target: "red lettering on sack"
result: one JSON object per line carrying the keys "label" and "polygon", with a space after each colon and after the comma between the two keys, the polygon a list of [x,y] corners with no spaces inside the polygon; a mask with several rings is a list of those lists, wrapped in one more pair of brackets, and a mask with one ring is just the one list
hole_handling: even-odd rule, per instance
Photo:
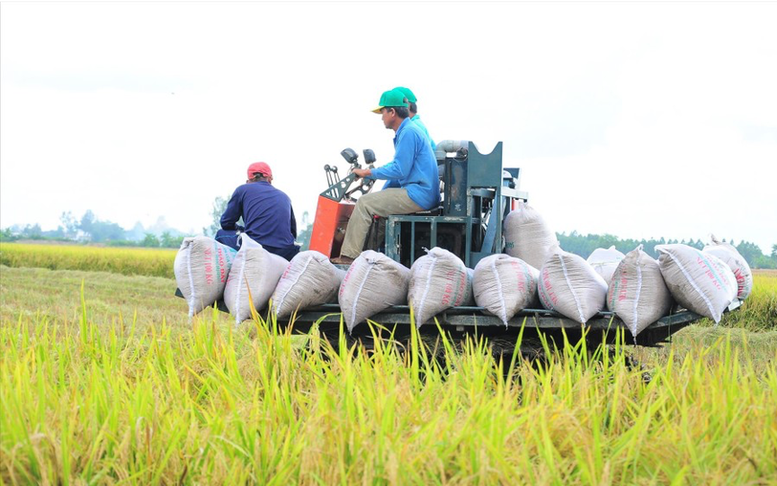
{"label": "red lettering on sack", "polygon": [[558,298],[553,289],[553,287],[550,281],[548,270],[544,270],[542,275],[542,279],[544,284],[544,288],[545,290],[544,294],[547,294],[547,298],[549,298],[554,308],[557,304]]}
{"label": "red lettering on sack", "polygon": [[225,283],[227,279],[227,273],[226,268],[225,255],[223,249],[219,248],[218,251],[219,266],[220,276],[220,282]]}
{"label": "red lettering on sack", "polygon": [[721,288],[720,282],[717,279],[712,269],[707,264],[701,256],[697,256],[697,264],[702,267],[703,267],[705,275],[710,279],[715,287],[720,290]]}
{"label": "red lettering on sack", "polygon": [[459,287],[458,292],[458,298],[454,305],[458,306],[463,302],[464,294],[466,287],[466,283],[467,277],[466,272],[467,271],[460,273]]}
{"label": "red lettering on sack", "polygon": [[623,301],[627,299],[627,293],[628,277],[625,271],[621,273],[620,287],[618,295],[618,302]]}
{"label": "red lettering on sack", "polygon": [[342,297],[344,290],[346,282],[348,281],[355,266],[351,265],[348,270],[341,284],[340,289],[338,293],[339,296]]}
{"label": "red lettering on sack", "polygon": [[204,251],[205,261],[205,267],[204,265],[205,273],[205,280],[208,285],[213,285],[213,264],[212,253],[210,248],[206,248]]}

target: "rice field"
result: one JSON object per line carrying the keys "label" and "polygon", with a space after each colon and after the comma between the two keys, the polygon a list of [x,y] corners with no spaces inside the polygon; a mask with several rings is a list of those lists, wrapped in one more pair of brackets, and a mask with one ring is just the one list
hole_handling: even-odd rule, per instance
{"label": "rice field", "polygon": [[[257,319],[236,329],[227,315],[208,311],[188,322],[186,302],[173,296],[176,284],[170,277],[111,270],[132,267],[127,263],[102,263],[95,270],[66,268],[52,256],[49,266],[11,265],[6,243],[0,249],[0,484],[732,484],[777,484],[777,273],[757,274],[754,296],[717,328],[703,322],[676,333],[672,344],[656,350],[619,345],[606,352],[575,346],[553,353],[545,364],[523,362],[516,357],[496,362],[485,343],[474,340],[459,346],[444,342],[445,360],[435,360],[420,341],[413,338],[406,352],[389,343],[367,353],[341,346],[336,352],[313,332],[307,340],[290,336]],[[117,249],[99,249],[104,259],[145,260]]]}

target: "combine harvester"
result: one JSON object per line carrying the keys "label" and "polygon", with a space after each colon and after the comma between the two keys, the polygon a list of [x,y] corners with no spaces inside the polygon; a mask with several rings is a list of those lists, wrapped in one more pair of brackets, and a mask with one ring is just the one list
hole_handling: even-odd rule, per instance
{"label": "combine harvester", "polygon": [[[614,342],[622,335],[625,343],[652,346],[667,341],[673,334],[704,316],[672,304],[669,287],[673,285],[686,307],[719,319],[721,312],[738,308],[748,291],[737,290],[737,277],[723,260],[684,245],[666,245],[680,247],[667,251],[666,262],[675,261],[672,273],[680,275],[679,283],[673,283],[646,254],[644,262],[655,267],[642,269],[642,253],[635,251],[638,291],[628,304],[624,295],[627,284],[610,286],[614,296],[623,297],[619,313],[594,311],[601,309],[607,284],[588,263],[569,253],[558,253],[563,271],[563,285],[572,290],[574,312],[549,304],[548,297],[562,298],[548,284],[552,274],[544,268],[541,286],[546,307],[558,308],[567,315],[581,316],[579,320],[542,308],[540,303],[531,304],[510,318],[506,312],[499,318],[476,305],[448,307],[418,328],[422,338],[435,340],[441,331],[455,339],[470,335],[482,336],[509,349],[520,334],[529,354],[537,349],[537,343],[543,339],[559,347],[585,339],[591,347]],[[371,256],[409,268],[431,248],[461,262],[457,262],[458,281],[464,289],[462,262],[471,272],[481,260],[504,252],[520,255],[519,245],[537,265],[550,268],[549,254],[534,255],[535,241],[520,230],[516,239],[514,222],[534,210],[521,211],[529,194],[520,190],[520,168],[503,168],[501,142],[488,154],[481,154],[473,143],[465,141],[443,141],[437,147],[436,153],[441,181],[441,205],[434,210],[375,219],[364,247],[384,254]],[[309,247],[328,258],[339,257],[347,225],[358,198],[372,190],[373,180],[358,179],[351,170],[341,180],[336,167],[325,165],[328,188],[320,194]],[[415,322],[409,305],[397,305],[387,308],[375,299],[385,286],[387,295],[392,288],[373,280],[378,289],[364,302],[379,304],[374,307],[383,311],[366,317],[380,326],[356,322],[356,304],[352,305],[353,315],[348,315],[352,330],[344,336],[347,342],[361,341],[368,345],[374,337],[406,341]],[[344,315],[336,302],[298,310],[292,318],[276,319],[281,328],[306,333],[315,325],[326,338],[335,345],[340,342]],[[599,289],[584,317],[582,298],[567,274],[567,266],[577,264],[582,273],[594,273],[595,286],[588,280],[581,280],[581,290],[587,286]],[[647,300],[649,272],[653,272],[663,297]],[[708,295],[701,291],[704,284],[715,286],[714,291],[725,294],[713,311]],[[503,277],[511,278],[516,272],[498,273],[494,264],[491,280],[494,286],[504,290]],[[492,293],[489,284],[472,285],[482,304]],[[352,168],[360,168],[357,154],[350,148],[341,153]],[[691,254],[687,269],[676,263],[680,256],[668,254],[676,250]],[[208,305],[195,306],[197,299],[190,294],[190,316]],[[371,164],[375,159],[371,150],[364,150],[365,164]],[[535,272],[521,260],[510,259],[509,265],[522,263],[527,273]],[[190,264],[187,276],[177,281],[185,287],[192,277]],[[251,315],[245,308],[236,319],[237,324]],[[230,281],[220,291],[226,295],[234,274],[227,269]],[[220,310],[230,312],[222,299],[215,303]],[[684,279],[694,272],[701,275],[702,280]],[[637,303],[641,306],[639,324],[635,323]],[[555,234],[547,229],[547,238],[556,243]],[[206,239],[205,247],[213,249],[214,241]],[[211,266],[223,269],[223,262],[211,262]],[[235,286],[242,285],[243,277],[235,277]],[[503,310],[505,292],[499,296]],[[425,308],[424,317],[430,317],[432,312]],[[618,282],[627,282],[624,273]],[[515,218],[506,219],[516,209]],[[232,307],[239,309],[238,298]],[[428,276],[438,275],[430,269]],[[244,286],[249,287],[247,273]],[[631,323],[630,328],[619,315]],[[185,296],[179,289],[176,295]]]}
{"label": "combine harvester", "polygon": [[[439,247],[456,254],[471,270],[481,259],[504,250],[503,223],[509,212],[517,208],[518,201],[528,201],[528,193],[520,190],[520,168],[503,168],[501,142],[488,154],[481,154],[473,143],[465,141],[445,141],[436,147],[441,179],[442,203],[438,209],[407,215],[396,215],[374,220],[366,245],[379,251],[408,268],[429,249]],[[614,342],[620,331],[625,333],[627,343],[648,346],[654,346],[669,339],[671,335],[703,317],[698,314],[675,306],[676,312],[663,316],[632,339],[625,323],[612,312],[601,312],[583,325],[555,312],[540,308],[522,310],[505,324],[499,318],[485,313],[483,306],[452,307],[435,316],[440,328],[432,320],[419,328],[424,338],[439,335],[439,329],[456,338],[476,334],[497,342],[515,343],[521,331],[524,341],[536,341],[541,335],[560,346],[566,341],[574,343],[584,337],[591,345]],[[319,197],[309,249],[318,251],[331,258],[339,255],[349,217],[354,209],[356,196],[369,192],[374,181],[358,179],[351,173],[340,180],[336,168],[326,165],[325,169],[329,186]],[[341,310],[337,304],[327,304],[298,312],[292,324],[278,322],[283,328],[292,325],[295,332],[307,332],[315,323],[330,341],[337,340],[341,327]],[[411,312],[408,305],[393,307],[369,318],[383,327],[379,332],[382,338],[389,336],[401,341],[410,334]],[[349,340],[371,341],[374,330],[363,322],[353,329]],[[352,168],[359,168],[358,156],[352,149],[346,149],[341,153]],[[370,165],[375,160],[371,150],[364,150],[365,163]],[[733,310],[739,307],[741,301],[735,300],[727,309]]]}

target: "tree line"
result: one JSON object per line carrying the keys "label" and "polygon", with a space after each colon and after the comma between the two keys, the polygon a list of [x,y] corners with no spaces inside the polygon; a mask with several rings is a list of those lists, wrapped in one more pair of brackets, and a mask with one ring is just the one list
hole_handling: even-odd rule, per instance
{"label": "tree line", "polygon": [[130,230],[126,230],[116,223],[110,221],[97,218],[93,211],[87,210],[81,218],[76,218],[70,211],[62,213],[57,230],[43,231],[39,224],[8,227],[0,231],[0,240],[5,241],[32,240],[41,241],[53,241],[104,244],[108,246],[116,246],[162,248],[179,248],[185,235],[173,228],[159,231],[150,231],[145,229],[142,224],[138,223]]}
{"label": "tree line", "polygon": [[[99,220],[91,210],[87,210],[79,220],[70,211],[62,213],[58,229],[51,231],[42,231],[38,224],[3,229],[0,233],[0,239],[4,241],[34,240],[71,241],[86,243],[101,243],[110,246],[135,246],[155,248],[179,248],[185,235],[173,229],[158,231],[148,231],[138,222],[132,230],[126,230],[117,224],[106,220]],[[702,249],[706,244],[700,240],[654,239],[645,240],[621,239],[614,235],[580,234],[576,230],[568,234],[564,232],[556,234],[562,250],[587,258],[597,248],[608,248],[613,247],[625,254],[642,244],[644,251],[655,258],[659,257],[655,250],[656,245],[679,243]],[[729,240],[752,268],[767,269],[777,269],[777,243],[772,246],[770,255],[764,255],[760,247],[752,242],[741,241],[736,245],[733,240]],[[203,228],[203,234],[212,237],[219,228],[219,220],[224,211],[228,198],[219,198],[214,201],[211,214],[212,223],[209,227]],[[308,213],[304,211],[297,239],[303,250],[308,249],[312,229]]]}

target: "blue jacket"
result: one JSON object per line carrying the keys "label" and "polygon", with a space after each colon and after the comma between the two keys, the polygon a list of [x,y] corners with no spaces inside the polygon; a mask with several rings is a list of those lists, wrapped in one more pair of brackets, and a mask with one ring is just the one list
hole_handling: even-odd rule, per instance
{"label": "blue jacket", "polygon": [[419,115],[416,115],[411,118],[411,121],[415,123],[421,130],[425,134],[431,145],[433,153],[436,148],[436,144],[429,134],[428,130],[425,125],[421,120]]}
{"label": "blue jacket", "polygon": [[[243,184],[235,190],[220,221],[223,230],[234,230],[238,229],[246,233],[253,240],[265,246],[281,248],[293,245],[296,235],[296,222],[290,199],[285,193],[273,187],[270,183],[262,181]],[[245,228],[241,227],[236,224],[242,215]]]}
{"label": "blue jacket", "polygon": [[437,162],[427,137],[416,124],[409,119],[405,119],[397,131],[394,139],[395,153],[394,159],[390,163],[371,171],[371,178],[390,181],[383,188],[406,188],[409,198],[425,210],[437,207],[440,201],[439,176]]}

